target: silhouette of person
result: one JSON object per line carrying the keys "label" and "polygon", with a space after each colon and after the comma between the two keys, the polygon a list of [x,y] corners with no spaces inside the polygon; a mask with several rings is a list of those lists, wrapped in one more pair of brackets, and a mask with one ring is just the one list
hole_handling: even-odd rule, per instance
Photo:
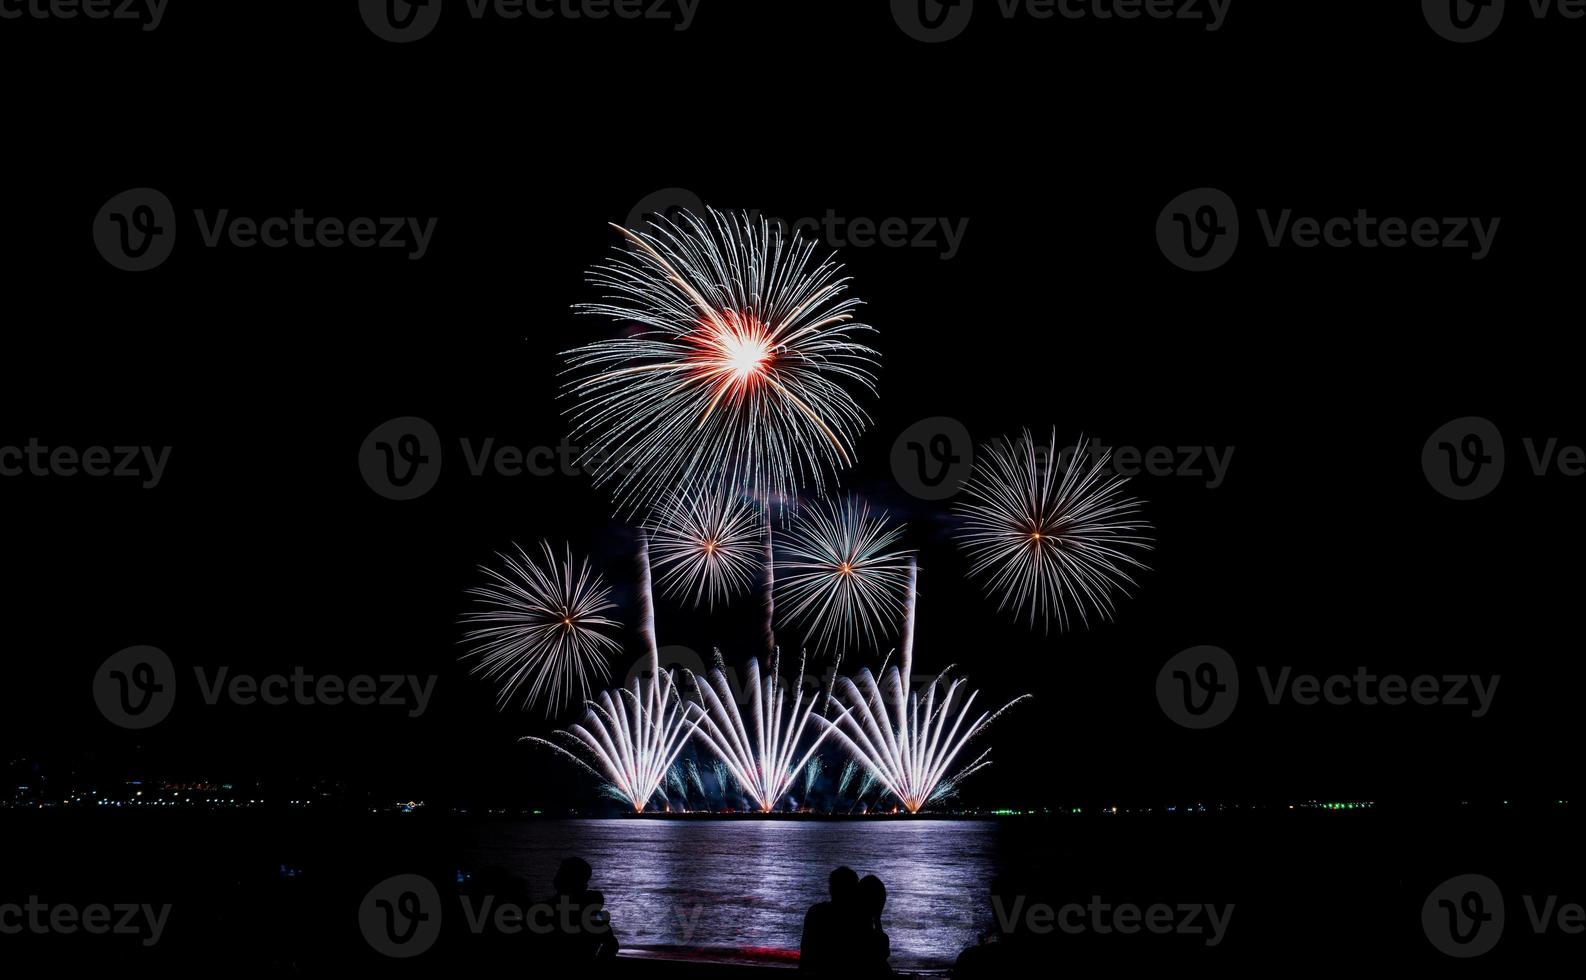
{"label": "silhouette of person", "polygon": [[867,875],[858,882],[859,909],[862,917],[857,953],[856,972],[863,974],[883,973],[890,974],[890,938],[881,926],[881,917],[886,901],[886,890],[882,881],[874,875]]}
{"label": "silhouette of person", "polygon": [[593,868],[580,857],[569,857],[562,861],[553,879],[555,894],[550,904],[546,950],[550,967],[587,972],[597,964],[607,964],[618,955],[619,944],[608,913],[604,910],[604,896],[600,891],[588,889]]}
{"label": "silhouette of person", "polygon": [[965,948],[956,960],[951,976],[957,980],[977,980],[981,978],[1000,978],[1042,971],[1042,950],[1021,912],[1032,898],[1028,883],[1015,874],[1003,874],[994,878],[989,889],[995,931],[978,945]]}
{"label": "silhouette of person", "polygon": [[814,904],[806,914],[801,941],[799,971],[818,974],[839,975],[852,972],[853,958],[862,920],[862,913],[859,907],[859,879],[856,872],[843,865],[829,875],[829,900]]}

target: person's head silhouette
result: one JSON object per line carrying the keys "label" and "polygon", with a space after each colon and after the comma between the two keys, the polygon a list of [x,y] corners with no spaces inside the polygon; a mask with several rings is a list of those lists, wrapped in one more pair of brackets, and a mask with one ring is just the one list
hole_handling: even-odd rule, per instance
{"label": "person's head silhouette", "polygon": [[859,879],[857,873],[847,866],[842,866],[835,869],[829,876],[829,890],[832,901],[839,903],[849,903],[858,897]]}
{"label": "person's head silhouette", "polygon": [[553,879],[553,885],[557,893],[563,895],[576,895],[586,891],[592,875],[592,867],[580,857],[569,857],[562,861]]}
{"label": "person's head silhouette", "polygon": [[866,915],[874,920],[878,920],[885,906],[886,900],[886,890],[883,882],[874,875],[867,875],[858,882],[858,890],[859,900]]}

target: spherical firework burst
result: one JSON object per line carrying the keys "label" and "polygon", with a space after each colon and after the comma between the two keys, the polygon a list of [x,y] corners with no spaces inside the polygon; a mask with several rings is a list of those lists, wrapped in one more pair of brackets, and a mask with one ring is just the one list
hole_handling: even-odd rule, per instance
{"label": "spherical firework burst", "polygon": [[[967,763],[958,761],[967,745],[1006,711],[1029,696],[1024,695],[995,711],[972,711],[979,692],[959,693],[965,678],[948,679],[951,668],[933,680],[924,697],[911,690],[917,571],[911,561],[907,570],[905,611],[899,663],[885,670],[879,683],[866,667],[854,679],[842,678],[836,685],[835,698],[846,703],[845,711],[833,721],[817,714],[817,722],[852,754],[853,759],[911,814],[954,793],[963,780],[989,764],[989,748]],[[858,797],[863,798],[869,787],[862,784]]]}
{"label": "spherical firework burst", "polygon": [[569,547],[560,560],[547,542],[541,542],[542,556],[537,562],[515,545],[516,555],[500,555],[506,569],[479,568],[490,580],[488,584],[467,590],[485,609],[465,614],[462,621],[477,625],[464,636],[475,648],[464,656],[479,659],[473,671],[500,685],[499,701],[503,706],[527,686],[521,702],[525,708],[544,699],[547,714],[566,706],[576,697],[588,698],[591,678],[602,682],[609,676],[607,658],[621,651],[620,644],[603,631],[620,625],[604,614],[616,607],[610,600],[611,590],[586,562],[575,566]]}
{"label": "spherical firework burst", "polygon": [[749,589],[763,565],[763,536],[767,531],[762,513],[740,497],[705,491],[686,491],[668,500],[656,513],[648,525],[658,589],[665,595],[689,600],[696,606],[707,603],[713,610],[717,602],[725,602]]}
{"label": "spherical firework burst", "polygon": [[780,544],[774,561],[776,605],[788,622],[801,625],[809,641],[819,649],[840,652],[852,646],[862,636],[871,642],[897,622],[902,607],[911,553],[896,547],[903,534],[903,527],[889,527],[883,515],[871,511],[867,504],[851,499],[817,503],[794,518]]}
{"label": "spherical firework burst", "polygon": [[853,463],[855,441],[870,422],[850,388],[873,392],[878,354],[857,339],[873,329],[853,320],[861,301],[845,295],[848,282],[839,263],[814,260],[814,242],[786,239],[763,219],[711,211],[703,218],[685,212],[677,222],[660,218],[644,233],[622,229],[630,248],[590,273],[590,281],[608,292],[603,300],[576,309],[640,328],[630,336],[593,343],[567,353],[570,371],[578,376],[567,388],[578,403],[571,413],[577,437],[586,442],[582,459],[598,483],[611,483],[621,508],[653,505],[675,486],[697,486],[750,496],[766,504],[792,500],[802,485],[823,493],[826,480]]}
{"label": "spherical firework burst", "polygon": [[1000,596],[999,609],[1012,608],[1017,617],[1027,611],[1032,628],[1038,613],[1046,625],[1055,617],[1061,630],[1069,629],[1071,611],[1088,626],[1092,612],[1110,620],[1114,613],[1114,595],[1136,584],[1130,571],[1147,569],[1134,553],[1152,548],[1151,525],[1139,516],[1140,501],[1122,495],[1127,478],[1109,473],[1110,450],[1095,458],[1082,437],[1072,453],[1060,452],[1054,431],[1047,447],[1038,447],[1027,430],[1017,440],[1005,438],[984,448],[955,512],[964,519],[957,538],[971,561],[971,575],[981,578],[990,594]]}

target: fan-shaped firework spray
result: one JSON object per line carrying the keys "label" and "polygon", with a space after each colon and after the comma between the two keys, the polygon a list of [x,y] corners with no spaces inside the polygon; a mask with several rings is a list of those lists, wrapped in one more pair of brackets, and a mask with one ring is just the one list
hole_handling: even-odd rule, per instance
{"label": "fan-shaped firework spray", "polygon": [[989,748],[971,761],[958,765],[958,758],[968,743],[1006,710],[1029,696],[1021,696],[997,711],[973,714],[972,709],[979,692],[970,692],[958,703],[963,678],[947,681],[948,670],[932,682],[923,699],[910,689],[915,621],[917,570],[911,562],[908,570],[900,663],[885,670],[880,685],[866,667],[855,680],[843,677],[838,683],[838,695],[847,702],[847,710],[834,721],[815,716],[908,812],[915,813],[933,801],[943,783],[955,786],[989,763]]}
{"label": "fan-shaped firework spray", "polygon": [[826,736],[822,732],[800,756],[799,747],[818,698],[812,693],[806,701],[802,663],[790,708],[774,658],[763,680],[757,660],[751,657],[747,670],[748,722],[747,726],[720,660],[709,673],[709,685],[694,681],[705,713],[696,729],[702,742],[725,765],[740,788],[762,812],[771,812],[791,785],[800,768],[810,760]]}
{"label": "fan-shaped firework spray", "polygon": [[793,500],[802,485],[822,494],[827,481],[853,463],[855,442],[871,421],[850,389],[873,394],[878,354],[858,339],[873,329],[854,320],[860,301],[846,295],[849,281],[838,263],[814,260],[814,242],[785,238],[765,220],[713,211],[702,217],[686,213],[676,222],[662,218],[640,233],[619,228],[629,247],[590,273],[590,281],[607,293],[601,301],[576,308],[637,330],[623,337],[593,343],[568,353],[575,436],[585,442],[582,462],[600,484],[611,484],[620,507],[627,509],[653,504],[677,486],[695,486],[749,496],[766,505]]}
{"label": "fan-shaped firework spray", "polygon": [[537,562],[516,546],[516,555],[501,555],[505,572],[482,566],[479,570],[491,579],[488,584],[467,590],[484,608],[464,615],[463,622],[476,625],[464,637],[475,648],[466,656],[479,658],[472,670],[499,684],[499,703],[505,705],[527,686],[522,700],[524,707],[544,699],[548,715],[578,698],[588,698],[591,678],[600,683],[608,677],[607,657],[621,652],[620,644],[603,631],[620,625],[605,614],[616,607],[610,600],[611,590],[586,562],[575,566],[569,547],[560,560],[547,542],[541,542],[542,558]]}
{"label": "fan-shaped firework spray", "polygon": [[648,674],[638,673],[627,688],[604,692],[589,703],[584,722],[553,734],[557,741],[532,737],[525,740],[548,747],[615,787],[621,798],[637,812],[642,812],[659,789],[669,769],[699,723],[699,707],[680,698],[672,671],[660,670],[654,622],[654,610],[647,540],[640,534],[640,592],[642,632],[646,643]]}
{"label": "fan-shaped firework spray", "polygon": [[955,512],[964,519],[957,538],[971,561],[971,575],[982,579],[989,593],[1020,617],[1026,610],[1032,627],[1038,612],[1045,623],[1056,617],[1060,629],[1068,629],[1072,610],[1088,625],[1092,611],[1110,620],[1114,612],[1114,594],[1136,584],[1130,570],[1147,568],[1133,553],[1151,549],[1150,524],[1139,516],[1140,502],[1121,493],[1126,480],[1107,471],[1111,450],[1094,460],[1082,436],[1070,460],[1063,461],[1054,430],[1048,446],[1038,447],[1027,430],[1017,440],[1003,439],[984,448]]}
{"label": "fan-shaped firework spray", "polygon": [[802,626],[809,641],[819,650],[841,652],[856,644],[861,637],[875,644],[879,634],[895,625],[903,609],[903,591],[910,563],[909,553],[897,547],[904,528],[889,527],[883,516],[856,499],[819,502],[796,516],[782,539],[775,562],[777,607],[788,622]]}

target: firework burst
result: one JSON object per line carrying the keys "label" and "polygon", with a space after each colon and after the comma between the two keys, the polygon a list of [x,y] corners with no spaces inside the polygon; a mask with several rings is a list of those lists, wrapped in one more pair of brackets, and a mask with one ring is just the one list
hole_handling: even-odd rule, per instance
{"label": "firework burst", "polygon": [[553,739],[530,738],[524,739],[555,751],[612,786],[611,794],[631,806],[635,812],[642,812],[661,788],[672,765],[699,723],[699,707],[681,698],[672,672],[660,670],[654,623],[654,611],[647,541],[640,535],[640,590],[642,631],[647,647],[647,672],[638,672],[627,688],[603,692],[590,702],[583,722],[553,734]]}
{"label": "firework burst", "polygon": [[720,661],[709,673],[709,684],[695,683],[704,712],[697,730],[700,739],[727,769],[734,781],[763,813],[772,812],[801,769],[810,760],[826,737],[825,731],[814,739],[800,757],[797,752],[819,697],[811,694],[806,701],[804,687],[805,674],[802,663],[791,706],[783,689],[776,659],[771,660],[769,672],[762,678],[757,659],[749,659],[745,689],[748,699],[748,726]]}
{"label": "firework burst", "polygon": [[1130,571],[1147,569],[1134,553],[1152,548],[1151,525],[1140,517],[1140,501],[1122,495],[1127,478],[1107,473],[1110,449],[1096,459],[1083,438],[1065,463],[1054,433],[1047,447],[1038,446],[1027,430],[1017,440],[1005,438],[984,448],[955,512],[964,520],[957,539],[969,558],[971,575],[982,579],[990,595],[1000,596],[999,609],[1012,609],[1017,618],[1027,612],[1032,628],[1038,613],[1047,626],[1055,617],[1061,630],[1068,630],[1072,613],[1088,626],[1092,613],[1110,620],[1114,613],[1114,595],[1136,585]]}
{"label": "firework burst", "polygon": [[696,486],[748,496],[767,504],[792,500],[804,485],[822,494],[826,481],[853,463],[855,442],[871,421],[849,388],[873,393],[878,354],[857,339],[873,329],[854,320],[860,301],[846,295],[848,282],[839,263],[814,260],[815,243],[797,238],[788,241],[765,220],[710,210],[705,219],[685,212],[679,221],[658,219],[643,233],[620,229],[630,247],[590,273],[590,282],[607,292],[601,302],[580,305],[577,310],[641,328],[633,335],[594,343],[567,353],[569,370],[577,376],[566,388],[577,404],[570,413],[577,436],[585,441],[584,462],[600,484],[611,482],[620,507],[652,506],[676,486]]}
{"label": "firework burst", "polygon": [[611,590],[586,562],[575,566],[569,547],[560,560],[547,542],[542,542],[541,560],[535,561],[516,545],[516,555],[501,555],[505,571],[480,566],[490,583],[467,591],[485,608],[464,615],[463,622],[475,625],[463,638],[475,648],[464,656],[478,658],[473,671],[500,685],[498,702],[503,706],[527,687],[521,701],[525,708],[544,699],[547,715],[589,695],[591,679],[602,683],[609,675],[607,659],[621,650],[620,644],[604,631],[620,625],[605,614],[616,607],[610,600]]}
{"label": "firework burst", "polygon": [[776,603],[788,622],[800,625],[816,649],[840,652],[853,646],[861,636],[874,644],[878,636],[895,625],[903,608],[903,593],[910,565],[910,553],[897,547],[904,528],[889,528],[883,516],[871,512],[868,506],[850,497],[845,501],[819,503],[798,515],[791,524],[774,562]]}
{"label": "firework burst", "polygon": [[715,492],[683,492],[667,501],[656,513],[649,525],[658,588],[665,595],[690,601],[696,606],[707,603],[712,610],[718,601],[725,603],[750,588],[762,566],[762,538],[767,531],[760,511],[740,497]]}
{"label": "firework burst", "polygon": [[[877,782],[912,814],[947,795],[970,775],[989,765],[990,748],[968,762],[958,761],[967,745],[1004,712],[1029,696],[1021,696],[996,711],[972,711],[979,692],[960,693],[965,678],[948,679],[951,669],[934,679],[924,696],[911,690],[912,654],[915,618],[917,570],[911,561],[907,572],[905,612],[899,664],[883,670],[883,679],[879,684],[867,668],[860,671],[856,679],[843,678],[837,685],[837,694],[848,706],[835,721],[816,714],[817,721],[844,746]],[[861,799],[868,787],[860,788]]]}

